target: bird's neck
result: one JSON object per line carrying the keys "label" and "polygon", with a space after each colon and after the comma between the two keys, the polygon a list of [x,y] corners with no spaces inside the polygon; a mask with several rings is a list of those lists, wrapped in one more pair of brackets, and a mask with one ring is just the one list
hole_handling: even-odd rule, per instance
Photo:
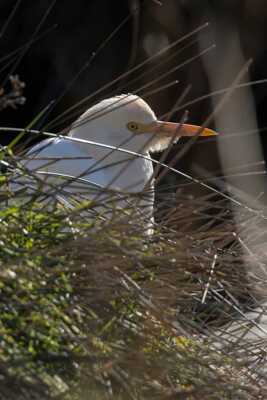
{"label": "bird's neck", "polygon": [[153,172],[153,167],[152,162],[148,153],[143,156],[146,158],[131,156],[132,155],[121,157],[121,153],[117,158],[116,151],[113,154],[107,157],[103,166],[106,170],[108,179],[110,183],[110,187],[115,188],[123,192],[134,193],[142,192],[151,179]]}

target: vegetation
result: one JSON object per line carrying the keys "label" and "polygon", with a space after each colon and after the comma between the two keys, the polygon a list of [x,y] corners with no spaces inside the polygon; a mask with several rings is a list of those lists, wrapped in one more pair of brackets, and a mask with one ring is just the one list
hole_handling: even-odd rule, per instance
{"label": "vegetation", "polygon": [[[155,226],[156,232],[152,238],[144,236],[132,212],[122,215],[119,211],[108,223],[99,216],[93,223],[83,217],[97,205],[89,202],[70,211],[62,207],[46,207],[38,201],[38,194],[22,204],[20,190],[14,198],[7,184],[11,176],[8,171],[1,183],[0,243],[1,249],[0,295],[1,299],[0,326],[1,399],[104,399],[108,398],[125,399],[245,399],[264,398],[264,380],[259,371],[250,369],[256,362],[244,341],[233,346],[226,351],[218,330],[253,303],[251,285],[244,271],[243,245],[231,234],[235,230],[231,217],[218,218],[218,210],[227,210],[226,200],[204,198],[195,200],[179,194],[180,203],[171,219],[173,226],[180,225],[180,230]],[[246,226],[248,240],[254,228]],[[246,221],[252,222],[246,211]],[[215,258],[217,266],[211,270]],[[170,214],[161,219],[170,220]],[[259,351],[264,358],[264,348]],[[212,216],[215,207],[217,213]]]}
{"label": "vegetation", "polygon": [[[205,192],[198,197],[188,196],[187,187],[200,184],[195,180],[182,182],[171,191],[173,196],[170,202],[170,187],[157,186],[154,235],[146,235],[146,222],[136,212],[136,199],[128,197],[129,209],[121,211],[114,204],[114,193],[106,192],[106,211],[112,217],[106,220],[99,197],[90,202],[82,202],[78,195],[72,198],[68,207],[58,202],[55,196],[56,188],[41,181],[36,174],[21,165],[19,156],[31,141],[30,129],[50,111],[51,103],[0,152],[0,302],[0,400],[100,400],[113,399],[120,400],[179,399],[196,400],[265,399],[267,394],[266,363],[266,331],[259,321],[265,317],[266,291],[266,218],[262,207],[251,208],[238,201],[234,201],[224,187],[221,191]],[[16,76],[10,76],[9,88],[0,89],[0,111],[23,104],[25,100],[23,95],[24,83]],[[65,111],[54,122],[74,117],[81,112],[78,103],[69,113]],[[28,44],[24,46],[18,60],[22,59],[34,40],[38,39],[38,28]],[[177,84],[176,80],[146,93],[155,93]],[[100,46],[93,58],[113,38],[113,32]],[[68,85],[67,91],[89,64],[87,60],[84,67]],[[24,184],[12,186],[17,176],[23,177]],[[237,85],[233,84],[226,92],[225,100]],[[189,87],[182,93],[177,105],[186,97]],[[158,169],[157,176],[163,176],[167,170]],[[171,161],[174,166],[181,154]],[[174,182],[170,173],[167,184]],[[204,123],[213,119],[211,113]],[[168,148],[161,161],[168,156]],[[186,112],[181,120],[188,118]],[[183,152],[192,145],[192,140]]]}

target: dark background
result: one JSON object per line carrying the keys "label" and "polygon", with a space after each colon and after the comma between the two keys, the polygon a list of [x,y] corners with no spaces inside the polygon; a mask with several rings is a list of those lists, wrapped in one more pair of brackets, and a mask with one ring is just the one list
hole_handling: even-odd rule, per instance
{"label": "dark background", "polygon": [[[267,57],[266,44],[267,8],[265,0],[162,0],[161,7],[157,1],[119,0],[80,0],[72,1],[0,0],[0,25],[3,29],[16,4],[17,9],[0,39],[0,48],[1,56],[5,56],[15,49],[34,39],[37,31],[37,35],[56,25],[49,33],[22,50],[11,62],[1,61],[1,82],[5,82],[8,73],[18,73],[21,79],[26,83],[25,94],[27,100],[25,104],[17,109],[7,108],[0,114],[2,126],[25,127],[51,100],[60,99],[47,115],[34,126],[41,128],[66,109],[92,93],[167,45],[208,21],[211,25],[206,30],[206,37],[208,44],[216,43],[217,47],[212,56],[220,65],[220,74],[231,62],[233,55],[229,49],[225,50],[223,33],[217,41],[216,36],[216,27],[221,27],[221,33],[233,30],[240,40],[240,47],[244,60],[252,58],[253,62],[249,72],[249,79],[256,80],[267,77],[266,65]],[[158,115],[164,114],[171,109],[188,84],[193,85],[185,100],[188,101],[208,93],[211,89],[203,59],[200,57],[140,93],[147,100]],[[195,36],[196,42],[169,61],[166,60],[174,53],[168,52],[147,64],[141,69],[90,99],[79,112],[112,93],[134,91],[199,53],[199,39]],[[179,167],[183,170],[190,170],[192,159],[208,170],[216,172],[220,165],[215,141],[202,143],[204,139],[200,139],[180,162]],[[267,116],[265,111],[267,104],[267,84],[252,86],[253,99],[256,111],[257,122],[260,129],[267,127]],[[189,120],[200,125],[212,110],[211,100],[207,99],[189,107]],[[179,80],[179,84],[146,97],[147,92],[175,79]],[[59,131],[65,128],[75,117],[50,127],[52,131]],[[128,15],[127,21],[107,44],[103,45],[108,37]],[[1,133],[0,143],[4,144],[8,143],[13,134]],[[267,153],[267,142],[263,131],[261,138],[265,156]],[[177,120],[183,115],[181,111],[172,115],[172,119]],[[95,58],[86,66],[94,51],[98,51]],[[242,133],[244,126],[234,126]],[[189,41],[180,44],[180,49]],[[137,79],[132,85],[131,79]],[[98,53],[99,45],[103,48]]]}

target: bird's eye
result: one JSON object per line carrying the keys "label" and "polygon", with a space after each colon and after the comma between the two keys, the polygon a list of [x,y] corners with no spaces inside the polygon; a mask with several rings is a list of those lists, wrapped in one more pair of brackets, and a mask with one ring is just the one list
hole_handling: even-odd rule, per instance
{"label": "bird's eye", "polygon": [[127,128],[131,131],[134,132],[138,132],[139,128],[138,124],[135,122],[130,122],[127,124]]}

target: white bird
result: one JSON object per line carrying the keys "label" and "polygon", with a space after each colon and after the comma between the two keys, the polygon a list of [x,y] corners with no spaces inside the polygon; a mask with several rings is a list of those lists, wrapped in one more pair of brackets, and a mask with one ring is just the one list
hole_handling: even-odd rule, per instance
{"label": "white bird", "polygon": [[[214,131],[206,128],[202,130],[199,126],[169,122],[159,121],[155,114],[146,102],[135,94],[125,94],[103,100],[86,111],[74,122],[67,136],[58,138],[49,138],[30,149],[26,155],[21,161],[25,168],[43,181],[54,186],[46,189],[51,195],[62,201],[67,200],[66,193],[71,195],[78,193],[84,197],[88,198],[92,197],[92,187],[95,195],[95,188],[108,188],[121,195],[143,193],[146,186],[150,184],[150,196],[139,201],[140,208],[146,207],[146,215],[150,218],[153,214],[154,189],[153,184],[153,165],[149,153],[163,150],[168,147],[171,141],[176,141],[182,136],[192,136],[201,132],[201,136],[217,135]],[[24,182],[21,178],[16,180],[18,185],[32,187],[24,176]]]}

